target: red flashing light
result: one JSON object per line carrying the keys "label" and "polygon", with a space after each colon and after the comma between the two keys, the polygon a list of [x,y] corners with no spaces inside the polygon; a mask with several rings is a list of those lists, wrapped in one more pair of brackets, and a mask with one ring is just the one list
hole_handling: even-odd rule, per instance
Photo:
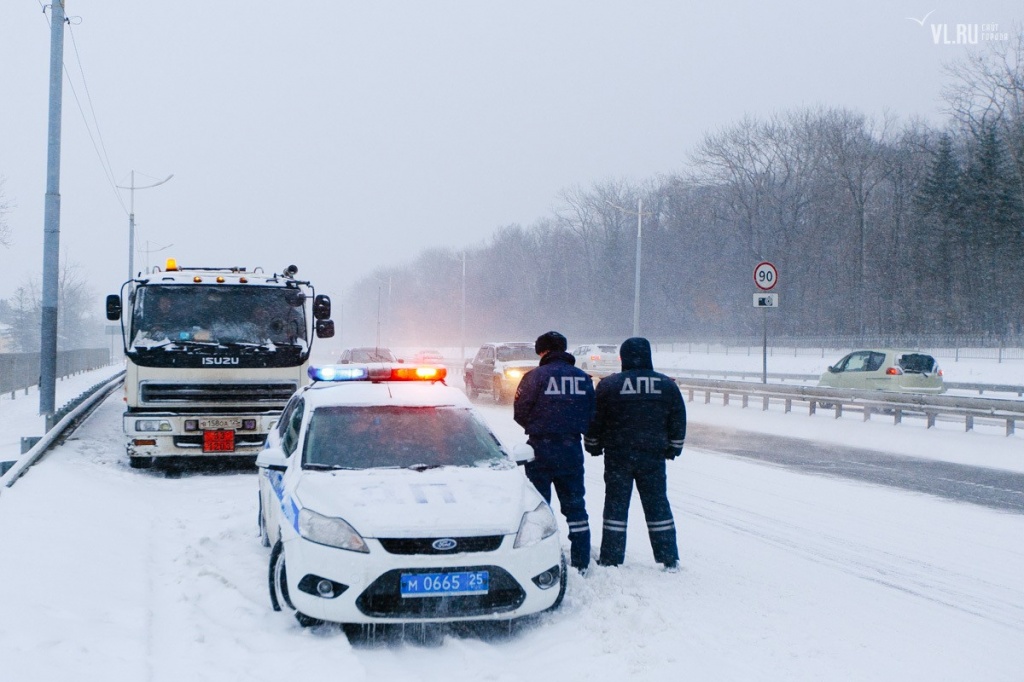
{"label": "red flashing light", "polygon": [[425,381],[438,381],[443,380],[446,376],[447,369],[442,367],[420,366],[418,367],[393,367],[391,371],[391,380],[396,381],[408,381],[412,380]]}

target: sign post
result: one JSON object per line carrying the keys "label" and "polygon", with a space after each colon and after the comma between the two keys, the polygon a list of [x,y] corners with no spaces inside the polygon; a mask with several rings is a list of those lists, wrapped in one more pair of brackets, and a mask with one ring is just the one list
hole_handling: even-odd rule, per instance
{"label": "sign post", "polygon": [[753,297],[753,305],[763,309],[763,339],[762,348],[763,352],[762,365],[762,383],[767,384],[767,308],[778,308],[779,297],[777,293],[763,293],[771,291],[778,283],[778,270],[771,262],[763,261],[756,265],[753,273],[755,286],[761,291],[755,293]]}

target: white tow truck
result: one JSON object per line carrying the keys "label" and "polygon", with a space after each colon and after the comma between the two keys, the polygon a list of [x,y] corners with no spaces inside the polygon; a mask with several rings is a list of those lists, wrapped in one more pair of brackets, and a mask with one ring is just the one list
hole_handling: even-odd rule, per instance
{"label": "white tow truck", "polygon": [[316,294],[310,282],[296,279],[297,267],[288,265],[280,274],[235,267],[179,267],[174,259],[168,259],[165,267],[125,282],[119,293],[106,298],[107,320],[120,321],[126,361],[124,426],[128,459],[133,468],[148,468],[156,462],[191,457],[256,456],[263,447],[269,432],[292,393],[308,382],[307,370],[313,337],[328,338],[334,335],[330,297]]}

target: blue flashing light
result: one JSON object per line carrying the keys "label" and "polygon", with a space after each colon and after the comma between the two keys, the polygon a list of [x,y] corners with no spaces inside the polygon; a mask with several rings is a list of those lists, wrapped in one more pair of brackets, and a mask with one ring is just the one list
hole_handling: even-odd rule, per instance
{"label": "blue flashing light", "polygon": [[327,365],[319,367],[311,366],[308,369],[308,375],[314,381],[358,381],[368,379],[369,375],[368,369],[363,366],[349,366]]}

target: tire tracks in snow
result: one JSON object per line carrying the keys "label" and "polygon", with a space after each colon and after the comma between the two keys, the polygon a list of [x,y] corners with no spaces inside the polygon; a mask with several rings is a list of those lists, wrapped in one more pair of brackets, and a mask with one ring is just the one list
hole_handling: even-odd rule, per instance
{"label": "tire tracks in snow", "polygon": [[[687,472],[688,480],[679,481],[680,476],[670,477],[670,499],[681,520],[694,519],[736,533],[746,535],[800,557],[874,583],[1024,632],[1024,586],[1009,568],[1002,571],[979,567],[953,559],[953,548],[939,556],[927,556],[928,549],[900,544],[902,538],[946,533],[946,528],[917,527],[912,518],[882,520],[873,527],[868,527],[870,513],[859,519],[856,531],[842,532],[855,524],[842,522],[863,509],[813,508],[795,493],[759,484],[759,469],[781,469],[780,465],[750,461],[731,454],[695,449],[687,451],[689,456],[725,458],[743,466],[753,474],[742,479],[727,479],[702,472]],[[833,518],[835,531],[821,532],[829,523],[821,519],[826,515]],[[718,488],[721,494],[710,495],[697,489],[703,485],[707,488]],[[779,504],[769,508],[754,506],[772,499]],[[1007,548],[1015,557],[1017,566],[1021,563],[1019,550]],[[962,543],[970,539],[951,537],[950,544]],[[755,490],[756,494],[744,495],[744,489]],[[931,546],[947,544],[936,539]],[[946,504],[922,498],[922,502]],[[841,484],[864,487],[863,483]]]}

